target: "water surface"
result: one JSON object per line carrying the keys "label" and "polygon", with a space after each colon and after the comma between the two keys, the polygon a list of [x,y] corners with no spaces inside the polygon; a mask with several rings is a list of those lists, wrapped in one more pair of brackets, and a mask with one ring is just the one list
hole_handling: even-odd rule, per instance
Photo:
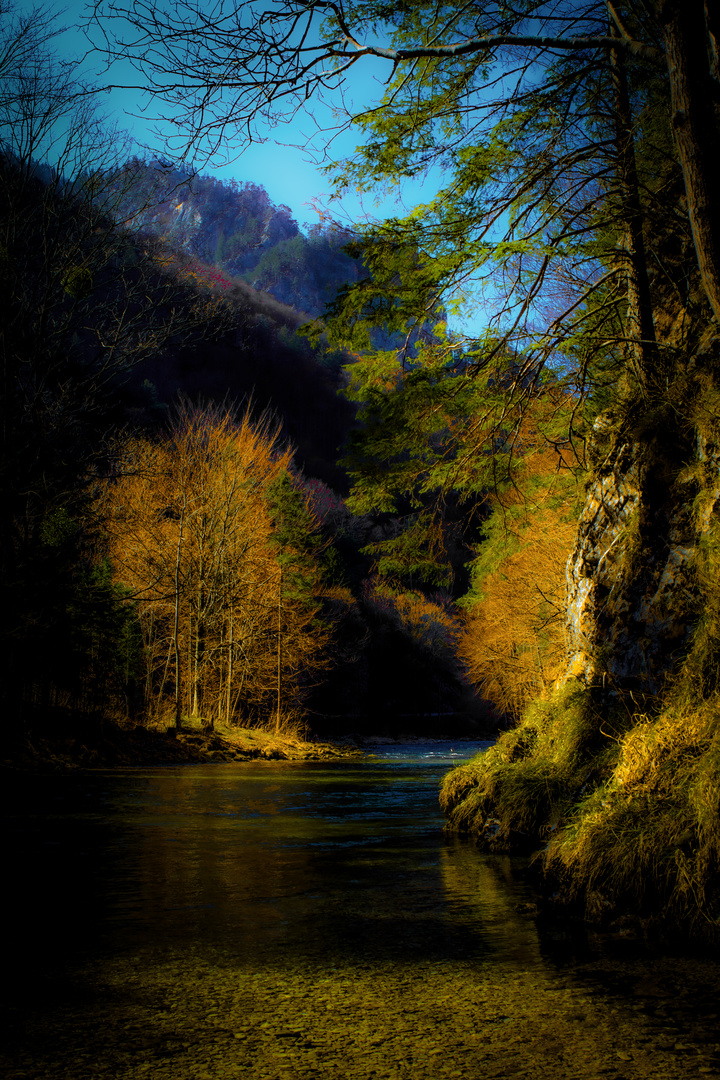
{"label": "water surface", "polygon": [[6,820],[9,871],[5,1021],[9,1076],[51,1079],[268,1077],[548,1077],[674,1080],[688,1076],[720,1076],[718,965],[711,957],[655,956],[622,941],[596,954],[539,932],[524,907],[531,898],[512,861],[486,858],[469,841],[443,835],[437,787],[445,769],[475,748],[431,743],[385,748],[374,759],[324,762],[266,762],[109,771],[75,776],[9,778]]}

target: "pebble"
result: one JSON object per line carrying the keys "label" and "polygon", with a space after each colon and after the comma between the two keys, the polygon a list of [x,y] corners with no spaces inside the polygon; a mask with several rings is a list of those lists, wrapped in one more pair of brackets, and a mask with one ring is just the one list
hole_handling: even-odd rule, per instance
{"label": "pebble", "polygon": [[[248,1077],[257,1080],[417,1080],[508,1080],[691,1080],[699,1075],[720,1078],[720,1048],[714,1039],[715,1020],[704,1029],[688,998],[686,1011],[670,1017],[653,1013],[659,1001],[651,980],[644,996],[640,977],[626,999],[548,969],[525,971],[495,958],[491,967],[471,960],[435,967],[418,962],[410,975],[406,964],[398,962],[327,967],[305,957],[289,958],[284,964],[266,965],[261,952],[252,962],[223,954],[175,953],[170,949],[134,960],[111,956],[100,970],[90,969],[73,976],[84,992],[26,1017],[26,1041],[18,1043],[8,1076],[16,1080],[134,1080],[150,1075],[155,1080],[212,1080]],[[705,1007],[708,1017],[718,1013],[709,1000]]]}

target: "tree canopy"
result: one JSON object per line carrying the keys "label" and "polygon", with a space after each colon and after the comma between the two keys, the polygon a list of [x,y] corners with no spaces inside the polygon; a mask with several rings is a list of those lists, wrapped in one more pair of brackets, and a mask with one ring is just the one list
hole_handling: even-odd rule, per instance
{"label": "tree canopy", "polygon": [[[591,136],[611,68],[651,69],[653,82],[665,81],[671,90],[673,117],[701,271],[712,305],[717,306],[712,233],[715,212],[708,194],[716,150],[712,138],[717,76],[716,29],[700,1],[659,0],[651,4],[564,0],[507,4],[440,3],[380,3],[375,0],[283,0],[249,5],[219,0],[205,10],[185,0],[175,6],[156,0],[111,0],[94,8],[96,20],[110,36],[110,52],[127,56],[141,69],[150,89],[172,107],[172,117],[190,145],[212,151],[234,145],[232,139],[259,139],[259,121],[279,122],[327,100],[338,113],[338,126],[356,124],[366,136],[356,159],[335,174],[336,184],[396,182],[439,163],[449,176],[443,200],[454,213],[420,234],[446,246],[443,279],[449,280],[492,239],[490,227],[511,210],[515,227],[507,238],[540,235],[545,219],[536,193],[577,204],[591,183],[607,176],[597,164],[609,150],[608,131]],[[370,57],[387,61],[388,73],[380,98],[361,113],[346,109],[344,92],[355,69]],[[558,183],[568,165],[578,174],[592,160],[589,174],[559,190]],[[414,217],[429,226],[438,206],[435,200]],[[464,249],[452,258],[458,234],[447,230],[452,219],[458,219]],[[469,213],[475,224],[474,249],[469,251],[464,227]],[[531,165],[530,180],[516,183]]]}
{"label": "tree canopy", "polygon": [[[406,178],[427,177],[429,200],[406,215],[359,226],[352,252],[365,260],[366,276],[340,291],[317,330],[365,355],[352,374],[356,396],[376,409],[376,393],[423,381],[426,403],[449,373],[452,397],[458,397],[458,373],[486,384],[474,407],[488,447],[518,428],[508,416],[533,400],[548,369],[575,397],[622,380],[648,401],[665,385],[693,327],[720,311],[719,221],[711,194],[718,145],[714,105],[718,92],[715,25],[700,1],[659,0],[652,4],[565,0],[495,4],[322,0],[248,4],[220,0],[205,12],[190,3],[167,5],[161,0],[109,0],[94,9],[108,36],[110,52],[132,58],[156,95],[168,105],[188,148],[209,152],[261,137],[259,125],[331,104],[339,128],[354,126],[361,139],[354,155],[333,161],[330,130],[327,168],[338,196],[349,187],[368,190],[401,185]],[[373,326],[404,333],[409,346],[445,309],[460,309],[465,301],[487,310],[487,334],[478,341],[457,340],[438,326],[424,351],[372,350]],[[354,72],[371,57],[388,65],[377,99],[358,112],[345,105]],[[500,411],[482,404],[505,390]]]}

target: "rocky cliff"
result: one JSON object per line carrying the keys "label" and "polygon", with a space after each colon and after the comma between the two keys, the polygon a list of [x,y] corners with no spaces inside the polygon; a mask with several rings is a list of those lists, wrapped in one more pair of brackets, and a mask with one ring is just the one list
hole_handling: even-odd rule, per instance
{"label": "rocky cliff", "polygon": [[714,344],[697,354],[656,403],[626,401],[597,419],[589,447],[591,470],[576,539],[567,566],[567,666],[554,691],[531,703],[518,725],[502,735],[491,751],[446,776],[441,797],[450,828],[473,832],[488,849],[536,849],[551,906],[568,907],[594,922],[622,927],[630,925],[720,937],[720,392],[715,375],[718,360]]}
{"label": "rocky cliff", "polygon": [[691,627],[689,610],[678,610],[678,596],[689,597],[694,587],[693,563],[704,532],[695,530],[692,520],[693,501],[698,489],[691,479],[676,478],[660,505],[645,504],[645,493],[654,486],[652,453],[641,444],[621,440],[611,451],[589,485],[575,544],[567,566],[568,597],[567,601],[568,667],[562,682],[578,678],[583,684],[654,694],[660,691],[666,672],[685,647]]}
{"label": "rocky cliff", "polygon": [[251,182],[223,181],[207,176],[199,176],[165,161],[130,161],[114,180],[113,197],[118,203],[124,222],[132,228],[163,240],[170,248],[180,249],[251,285],[255,289],[274,295],[277,300],[315,318],[340,285],[359,277],[361,265],[342,250],[350,236],[331,226],[317,225],[303,235],[288,206],[273,204],[264,188]]}
{"label": "rocky cliff", "polygon": [[594,465],[567,570],[567,615],[568,667],[561,684],[576,678],[584,686],[651,697],[660,694],[687,654],[704,605],[701,582],[701,562],[711,534],[720,517],[720,463],[711,412],[707,406],[707,381],[696,373],[684,384],[683,394],[692,400],[697,421],[694,434],[674,422],[673,410],[667,407],[652,415],[652,432],[647,432],[649,417],[633,420],[632,411],[620,429],[612,413],[596,419],[590,450]]}

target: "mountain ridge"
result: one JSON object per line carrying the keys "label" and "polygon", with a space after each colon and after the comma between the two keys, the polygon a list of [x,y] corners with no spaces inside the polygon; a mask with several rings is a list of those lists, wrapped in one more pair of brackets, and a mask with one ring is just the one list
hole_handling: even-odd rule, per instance
{"label": "mountain ridge", "polygon": [[354,234],[331,223],[319,222],[303,234],[287,205],[274,205],[264,187],[251,181],[223,180],[191,172],[189,168],[161,160],[132,159],[118,170],[109,187],[116,217],[124,226],[144,237],[153,237],[169,247],[195,257],[313,318],[318,317],[339,286],[358,279],[363,273],[360,261],[342,250]]}

